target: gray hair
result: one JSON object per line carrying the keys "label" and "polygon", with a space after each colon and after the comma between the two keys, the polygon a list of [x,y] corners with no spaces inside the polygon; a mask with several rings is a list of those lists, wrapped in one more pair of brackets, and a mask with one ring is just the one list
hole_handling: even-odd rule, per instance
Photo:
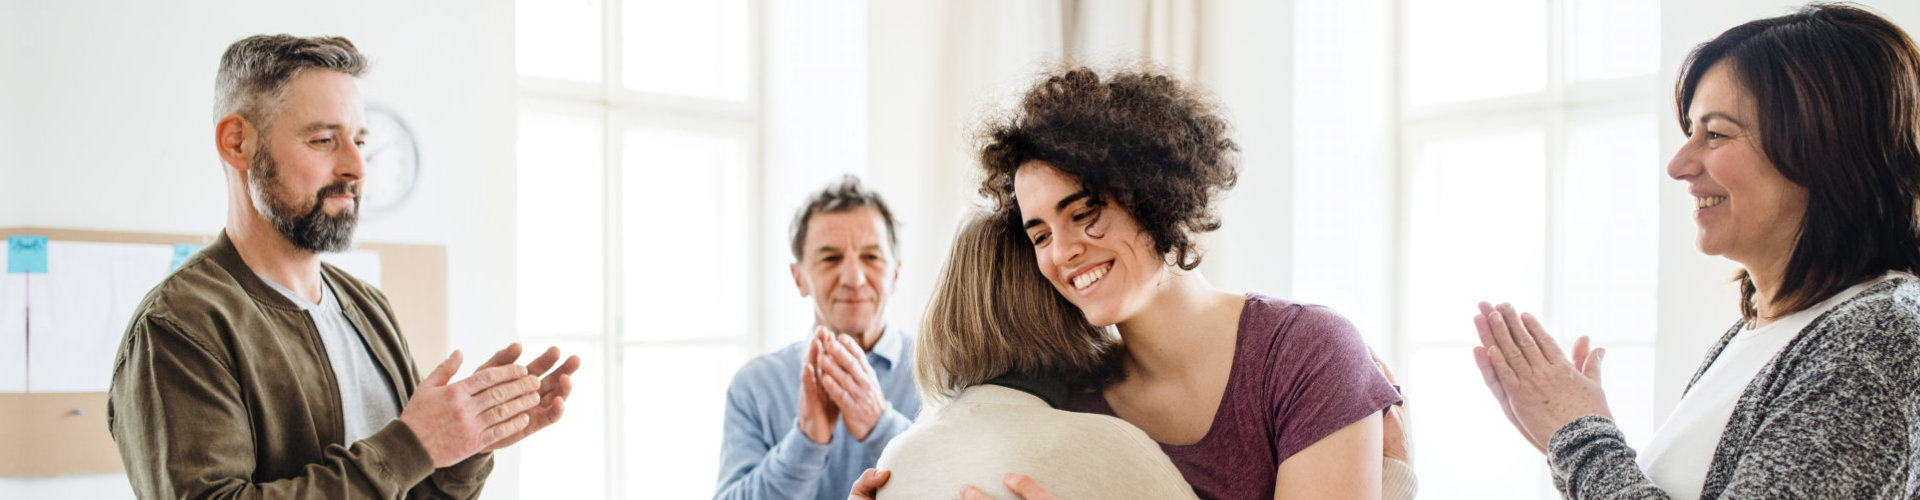
{"label": "gray hair", "polygon": [[286,95],[288,82],[305,69],[316,68],[337,71],[357,78],[364,73],[369,63],[349,40],[343,37],[299,37],[281,34],[251,36],[231,44],[222,57],[217,77],[214,114],[215,120],[235,112],[261,130],[266,130],[268,124],[278,113]]}
{"label": "gray hair", "polygon": [[859,178],[850,174],[845,174],[837,181],[810,195],[806,203],[796,213],[789,230],[791,249],[795,262],[800,261],[804,255],[805,238],[809,228],[811,217],[816,214],[839,213],[865,207],[872,208],[879,212],[886,228],[889,248],[897,253],[900,249],[896,230],[897,222],[885,201],[878,193],[865,187]]}

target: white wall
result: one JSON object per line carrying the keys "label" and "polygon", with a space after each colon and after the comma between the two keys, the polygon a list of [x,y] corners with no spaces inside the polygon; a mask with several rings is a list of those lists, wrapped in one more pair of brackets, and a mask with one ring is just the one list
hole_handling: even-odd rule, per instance
{"label": "white wall", "polygon": [[[421,184],[413,202],[389,218],[362,223],[361,241],[445,244],[448,252],[450,341],[472,358],[513,341],[513,177],[515,98],[512,2],[505,0],[454,3],[349,1],[313,4],[199,0],[188,2],[6,2],[0,11],[0,108],[4,152],[0,197],[14,198],[15,205],[0,205],[0,224],[212,235],[222,227],[225,214],[224,182],[211,147],[212,84],[220,55],[229,43],[253,33],[331,34],[350,37],[373,61],[362,87],[369,101],[391,104],[413,124],[424,157]],[[128,488],[123,477],[117,475],[46,480],[0,480],[0,498],[40,498],[52,491],[97,492],[84,498],[110,498]],[[506,453],[489,485],[490,497],[509,498],[516,492],[513,455]]]}
{"label": "white wall", "polygon": [[1394,312],[1398,310],[1395,275],[1397,205],[1393,71],[1394,29],[1391,0],[1350,0],[1342,3],[1303,1],[1295,5],[1294,33],[1292,193],[1294,261],[1289,269],[1295,299],[1331,306],[1351,321],[1381,357],[1393,363],[1397,350],[1388,340],[1394,328]]}
{"label": "white wall", "polygon": [[868,3],[868,42],[865,54],[869,67],[866,101],[868,180],[886,196],[900,224],[902,270],[899,285],[887,312],[895,325],[916,330],[954,229],[953,207],[960,202],[961,186],[943,185],[938,179],[952,178],[956,173],[952,158],[960,152],[960,128],[945,99],[948,88],[947,70],[948,39],[947,6],[942,2],[873,1]]}
{"label": "white wall", "polygon": [[[868,4],[867,0],[823,0],[806,2],[766,1],[764,112],[762,176],[758,181],[761,226],[756,231],[761,241],[758,265],[761,269],[762,351],[776,350],[809,334],[813,318],[811,299],[800,297],[787,268],[793,262],[788,236],[790,220],[807,196],[847,173],[858,175],[872,188],[876,188],[895,206],[904,200],[869,175],[876,169],[869,161],[868,33],[861,30],[822,29],[826,27],[867,26]],[[917,319],[919,307],[899,300],[907,294],[896,294],[886,313],[892,321]],[[918,247],[907,248],[908,264],[918,261]],[[902,228],[902,232],[919,229],[917,224]],[[877,168],[900,168],[889,163]],[[919,221],[896,214],[903,221]]]}
{"label": "white wall", "polygon": [[[24,175],[27,163],[13,159],[20,149],[25,121],[12,118],[22,115],[17,107],[19,91],[16,79],[4,75],[16,74],[24,43],[0,43],[0,117],[7,117],[0,120],[0,226],[20,226],[23,208],[19,196],[25,189],[20,181]],[[24,21],[20,13],[24,9],[24,2],[0,1],[0,34],[15,33],[21,31]]]}
{"label": "white wall", "polygon": [[903,271],[888,314],[894,323],[915,330],[961,219],[978,200],[979,167],[972,148],[972,133],[989,113],[1013,103],[1046,65],[1059,59],[1063,39],[1047,29],[1058,27],[1060,8],[1054,2],[1022,0],[971,0],[944,2],[870,2],[868,56],[870,71],[867,102],[869,180],[886,195],[902,225]]}
{"label": "white wall", "polygon": [[1250,291],[1283,298],[1292,298],[1295,255],[1294,138],[1294,2],[1241,0],[1208,3],[1203,6],[1199,83],[1214,92],[1225,108],[1242,155],[1238,183],[1219,206],[1223,229],[1207,236],[1205,260],[1200,270],[1217,286],[1230,291]]}
{"label": "white wall", "polygon": [[[1696,226],[1692,219],[1695,203],[1678,182],[1665,180],[1660,193],[1660,223],[1658,305],[1658,335],[1655,342],[1655,413],[1662,421],[1676,403],[1710,346],[1738,319],[1738,288],[1729,281],[1738,267],[1728,260],[1701,255],[1695,245]],[[1661,80],[1673,82],[1685,57],[1692,48],[1726,30],[1751,20],[1786,14],[1804,2],[1776,0],[1742,0],[1726,1],[1666,0],[1662,2]],[[1872,0],[1857,2],[1881,13],[1912,35],[1920,32],[1920,3],[1907,0]],[[1664,104],[1660,131],[1663,161],[1677,151],[1684,139],[1672,114],[1672,104]]]}

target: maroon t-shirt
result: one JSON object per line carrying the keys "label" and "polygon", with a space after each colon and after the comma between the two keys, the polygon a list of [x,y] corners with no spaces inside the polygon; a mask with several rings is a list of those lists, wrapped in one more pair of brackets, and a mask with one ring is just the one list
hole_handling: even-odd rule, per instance
{"label": "maroon t-shirt", "polygon": [[[1250,293],[1239,321],[1234,360],[1224,394],[1207,434],[1193,445],[1160,445],[1202,499],[1272,499],[1279,463],[1334,432],[1400,401],[1400,397],[1372,363],[1362,339],[1349,321],[1326,307],[1297,304]],[[1073,393],[1065,407],[1071,411],[1115,415],[1100,392]]]}

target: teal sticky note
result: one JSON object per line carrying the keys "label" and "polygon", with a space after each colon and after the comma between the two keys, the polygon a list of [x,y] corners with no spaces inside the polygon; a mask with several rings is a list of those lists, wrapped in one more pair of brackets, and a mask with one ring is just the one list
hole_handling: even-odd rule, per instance
{"label": "teal sticky note", "polygon": [[48,273],[48,253],[47,249],[48,239],[44,236],[13,236],[8,238],[8,273]]}
{"label": "teal sticky note", "polygon": [[169,269],[174,270],[182,266],[188,258],[202,249],[205,245],[178,244],[174,244],[173,249],[172,263]]}

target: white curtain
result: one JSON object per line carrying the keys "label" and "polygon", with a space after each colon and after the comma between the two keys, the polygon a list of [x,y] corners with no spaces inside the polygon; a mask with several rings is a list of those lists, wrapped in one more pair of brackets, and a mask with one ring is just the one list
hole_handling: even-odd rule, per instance
{"label": "white curtain", "polygon": [[948,4],[953,48],[951,74],[961,77],[951,97],[960,102],[987,102],[1024,89],[1037,74],[1062,61],[1101,68],[1147,60],[1189,81],[1200,75],[1200,0],[958,0]]}
{"label": "white curtain", "polygon": [[1190,81],[1199,75],[1201,7],[1199,0],[1063,0],[1063,28],[1067,54],[1080,62],[1096,66],[1142,59],[1153,62]]}

